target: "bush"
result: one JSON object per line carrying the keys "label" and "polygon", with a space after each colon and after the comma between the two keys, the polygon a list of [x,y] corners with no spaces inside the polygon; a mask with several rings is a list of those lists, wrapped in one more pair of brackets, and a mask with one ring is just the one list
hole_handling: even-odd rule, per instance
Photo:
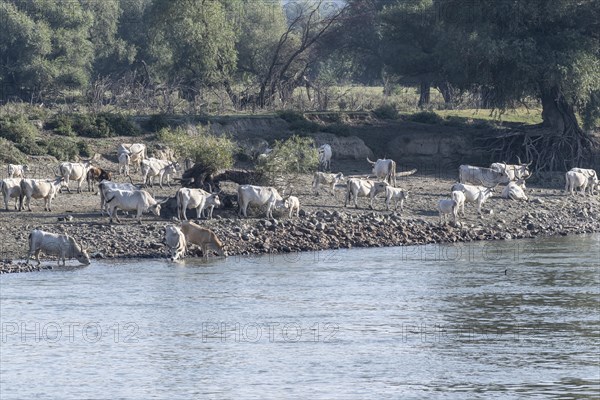
{"label": "bush", "polygon": [[51,130],[56,134],[63,136],[67,136],[72,137],[76,135],[73,129],[73,119],[70,115],[66,114],[56,114],[51,120],[46,123],[46,129]]}
{"label": "bush", "polygon": [[289,123],[291,123],[299,121],[306,120],[303,114],[297,111],[291,110],[281,110],[277,112],[277,115],[282,119]]}
{"label": "bush", "polygon": [[58,137],[50,140],[47,144],[47,154],[51,155],[55,157],[59,160],[71,160],[80,154],[79,143],[70,138],[62,137]]}
{"label": "bush", "polygon": [[334,134],[340,136],[347,136],[350,134],[350,130],[348,125],[341,123],[335,123],[326,126],[321,129],[324,132],[326,132]]}
{"label": "bush", "polygon": [[408,116],[407,119],[409,121],[428,124],[439,124],[443,123],[443,118],[437,114],[433,112],[427,111],[422,111]]}
{"label": "bush", "polygon": [[5,163],[20,164],[24,164],[26,159],[23,153],[19,149],[15,147],[14,143],[4,138],[0,138],[0,161]]}
{"label": "bush", "polygon": [[96,126],[103,123],[107,126],[111,136],[138,136],[142,134],[142,133],[138,126],[134,123],[127,117],[121,114],[101,113],[96,118]]}
{"label": "bush", "polygon": [[94,138],[105,138],[117,136],[137,136],[142,133],[140,129],[124,115],[107,113],[103,113],[96,116],[89,114],[58,114],[47,124],[47,128],[53,130],[57,135],[72,137],[78,136]]}
{"label": "bush", "polygon": [[313,139],[308,137],[300,137],[295,135],[283,142],[277,140],[273,147],[273,151],[266,157],[260,159],[256,169],[264,174],[273,178],[280,177],[285,174],[294,173],[306,173],[316,171],[318,164],[318,153]]}
{"label": "bush", "polygon": [[315,132],[319,131],[320,127],[318,123],[311,121],[307,120],[302,113],[296,111],[290,110],[282,110],[277,113],[278,116],[284,120],[289,123],[289,127],[292,131],[309,133],[310,132]]}
{"label": "bush", "polygon": [[153,132],[157,132],[164,128],[166,128],[170,125],[167,120],[166,114],[153,114],[144,124],[144,128],[148,131]]}
{"label": "bush", "polygon": [[15,118],[7,118],[0,121],[0,137],[8,140],[14,143],[18,150],[26,154],[37,155],[41,155],[45,154],[45,149],[37,142],[39,141],[37,128],[22,115]]}
{"label": "bush", "polygon": [[391,104],[383,104],[372,110],[374,111],[373,112],[377,118],[384,119],[397,119],[399,115],[397,110],[395,106]]}
{"label": "bush", "polygon": [[215,172],[222,169],[228,169],[233,167],[234,160],[233,156],[237,149],[236,145],[228,136],[215,136],[208,132],[209,129],[200,125],[196,127],[197,132],[191,134],[181,127],[173,129],[167,128],[161,129],[158,134],[158,140],[162,142],[171,148],[180,156],[185,158],[189,158],[196,163],[200,163],[209,171]]}

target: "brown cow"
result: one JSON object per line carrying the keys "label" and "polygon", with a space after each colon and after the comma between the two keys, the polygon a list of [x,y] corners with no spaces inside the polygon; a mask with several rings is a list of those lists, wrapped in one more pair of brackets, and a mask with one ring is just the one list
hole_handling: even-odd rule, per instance
{"label": "brown cow", "polygon": [[91,166],[87,173],[87,177],[88,191],[94,192],[94,182],[100,182],[104,180],[111,180],[111,173],[101,168]]}
{"label": "brown cow", "polygon": [[226,253],[223,250],[223,245],[214,232],[190,221],[182,221],[181,231],[182,231],[188,244],[194,244],[201,247],[204,257],[208,258],[209,249],[213,250],[220,256],[227,257]]}

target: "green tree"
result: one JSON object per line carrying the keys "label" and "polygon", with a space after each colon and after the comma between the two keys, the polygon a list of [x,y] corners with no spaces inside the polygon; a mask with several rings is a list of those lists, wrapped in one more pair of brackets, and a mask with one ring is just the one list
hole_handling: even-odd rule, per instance
{"label": "green tree", "polygon": [[544,133],[536,134],[537,143],[529,142],[528,154],[538,162],[538,167],[560,169],[580,163],[595,145],[591,138],[585,134],[575,114],[581,114],[586,129],[590,129],[600,113],[598,103],[600,86],[600,2],[593,0],[549,0],[476,2],[468,4],[460,0],[439,0],[437,6],[441,9],[446,32],[455,44],[453,50],[455,57],[451,65],[455,71],[454,76],[462,75],[461,84],[482,85],[491,89],[500,108],[509,107],[528,97],[538,98],[541,102]]}
{"label": "green tree", "polygon": [[178,82],[192,89],[196,89],[203,85],[219,85],[231,75],[235,68],[236,58],[234,29],[227,18],[221,1],[182,0],[155,0],[147,11],[146,16],[149,35],[148,53],[151,58],[148,63],[151,67],[155,78],[164,81]]}
{"label": "green tree", "polygon": [[0,82],[5,89],[26,100],[41,99],[44,95],[58,90],[83,88],[88,85],[93,57],[93,46],[88,37],[93,21],[91,13],[83,9],[78,1],[65,4],[50,0],[30,1],[0,0],[0,20],[2,24],[0,31]]}
{"label": "green tree", "polygon": [[[129,42],[119,34],[119,26],[127,24],[131,22],[127,19],[132,15],[127,15],[123,16],[124,12],[123,7],[130,7],[129,0],[107,0],[105,1],[92,1],[82,3],[85,10],[91,13],[93,21],[89,31],[89,39],[92,43],[94,47],[94,55],[93,72],[94,76],[104,76],[116,73],[121,73],[133,63],[137,52],[137,48],[133,42]],[[141,20],[142,14],[140,13],[137,20],[140,21],[138,25],[138,32],[141,24]]]}
{"label": "green tree", "polygon": [[397,75],[401,76],[406,83],[418,83],[420,89],[419,108],[429,104],[431,86],[436,82],[444,81],[442,76],[443,66],[441,40],[443,34],[437,15],[433,12],[433,0],[406,0],[397,2],[383,9],[380,15],[383,27],[382,32],[382,56],[387,66]]}

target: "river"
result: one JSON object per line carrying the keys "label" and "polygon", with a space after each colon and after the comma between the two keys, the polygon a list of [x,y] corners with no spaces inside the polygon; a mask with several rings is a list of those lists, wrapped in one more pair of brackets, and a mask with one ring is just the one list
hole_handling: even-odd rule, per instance
{"label": "river", "polygon": [[95,261],[91,266],[0,276],[0,399],[60,399],[327,398],[591,398],[600,396],[600,234],[531,240],[332,251],[207,261],[195,259],[177,264],[162,260],[120,261]]}

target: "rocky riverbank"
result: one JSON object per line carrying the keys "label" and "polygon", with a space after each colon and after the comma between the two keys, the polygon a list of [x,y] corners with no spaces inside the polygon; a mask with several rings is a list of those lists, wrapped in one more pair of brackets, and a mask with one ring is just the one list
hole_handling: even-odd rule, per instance
{"label": "rocky riverbank", "polygon": [[[199,222],[214,231],[222,240],[229,256],[268,253],[284,253],[358,247],[406,246],[433,243],[450,243],[486,240],[508,240],[553,235],[564,235],[600,232],[599,208],[597,199],[568,199],[561,208],[553,206],[540,199],[521,204],[521,212],[509,220],[503,211],[486,215],[482,218],[468,218],[457,224],[441,224],[434,219],[407,217],[395,212],[328,210],[309,211],[302,209],[300,218],[262,219],[243,219],[218,217],[212,220]],[[100,222],[82,223],[75,219],[72,223],[66,222],[47,230],[67,233],[77,238],[83,238],[93,259],[116,258],[167,258],[167,250],[163,243],[164,227],[169,221],[148,221],[140,226],[128,221],[121,225],[108,225]],[[40,268],[20,262],[5,260],[0,263],[1,273],[33,271]],[[52,268],[55,262],[50,262],[46,259],[42,264],[42,269]],[[201,256],[201,250],[192,248],[189,257]],[[21,240],[26,239],[27,232],[21,233]]]}

